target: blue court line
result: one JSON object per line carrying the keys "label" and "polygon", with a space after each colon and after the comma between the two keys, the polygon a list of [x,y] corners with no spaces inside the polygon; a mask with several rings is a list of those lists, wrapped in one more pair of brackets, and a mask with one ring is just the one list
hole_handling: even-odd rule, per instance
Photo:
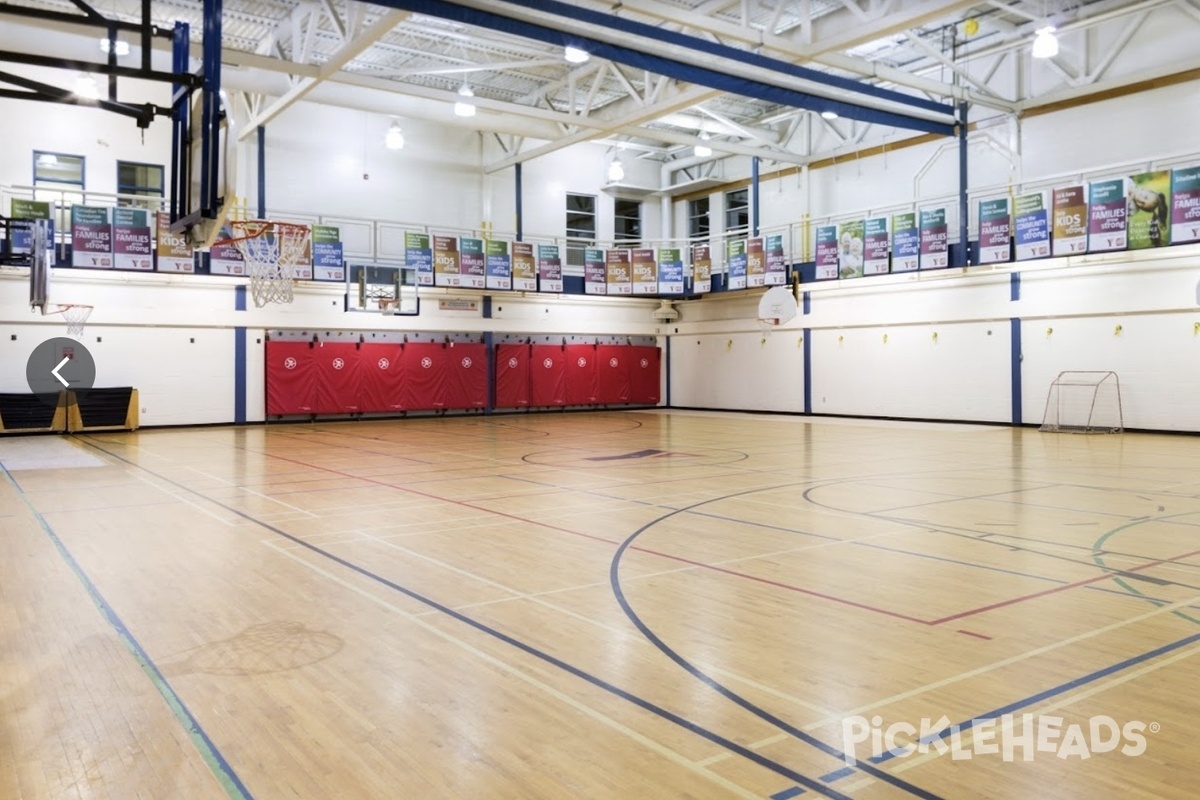
{"label": "blue court line", "polygon": [[[704,505],[746,495],[805,484],[801,483],[751,489],[701,501],[669,512],[645,524],[625,539],[617,549],[610,564],[610,585],[615,598],[627,617],[650,643],[692,676],[735,704],[798,740],[844,763],[850,757],[840,749],[809,734],[752,702],[705,673],[665,643],[641,618],[632,607],[621,587],[619,571],[623,557],[635,540],[652,527],[674,516]],[[859,769],[870,776],[925,800],[940,800],[939,796],[906,781],[874,766],[859,762]]]}
{"label": "blue court line", "polygon": [[770,795],[770,800],[790,800],[805,793],[805,790],[799,787],[793,787],[774,794]]}
{"label": "blue court line", "polygon": [[0,462],[0,469],[68,566],[80,581],[98,610],[113,629],[122,643],[129,651],[149,678],[229,797],[235,800],[252,800],[252,796],[231,766],[148,654],[129,630],[41,513],[34,507],[22,488],[5,466]]}
{"label": "blue court line", "polygon": [[[755,763],[833,800],[853,800],[847,796],[735,742],[706,729],[691,721],[505,633],[332,553],[214,498],[207,497],[188,486],[158,473],[85,439],[87,445],[247,520],[381,585],[389,588],[572,675]],[[922,794],[930,800],[940,800],[934,796]]]}
{"label": "blue court line", "polygon": [[847,766],[829,773],[821,777],[821,780],[827,782],[833,782],[849,776],[855,773],[854,769]]}

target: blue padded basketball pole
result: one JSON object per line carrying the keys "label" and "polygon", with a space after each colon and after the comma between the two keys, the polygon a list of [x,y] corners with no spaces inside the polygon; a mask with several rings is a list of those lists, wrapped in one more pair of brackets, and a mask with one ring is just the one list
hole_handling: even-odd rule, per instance
{"label": "blue padded basketball pole", "polygon": [[750,201],[751,223],[751,236],[755,237],[759,236],[760,226],[759,199],[760,197],[760,158],[757,156],[753,156],[751,166],[751,194]]}
{"label": "blue padded basketball pole", "polygon": [[968,105],[965,101],[958,104],[958,120],[956,128],[959,144],[959,246],[954,266],[959,268],[966,267],[969,261],[969,232],[968,228],[969,216],[968,185]]}
{"label": "blue padded basketball pole", "polygon": [[256,128],[257,144],[257,219],[267,219],[266,204],[266,133],[265,126],[261,125]]}
{"label": "blue padded basketball pole", "polygon": [[522,241],[523,237],[523,185],[522,162],[515,163],[515,235],[516,241]]}
{"label": "blue padded basketball pole", "polygon": [[[173,183],[169,211],[171,223],[176,222],[184,213],[186,193],[190,184],[190,165],[186,165],[185,155],[188,151],[189,122],[191,88],[175,82],[172,88],[171,174]],[[188,72],[190,29],[188,23],[176,21],[172,38],[172,70],[177,76]]]}
{"label": "blue padded basketball pole", "polygon": [[[954,123],[869,107],[787,87],[788,78],[799,78],[847,93],[894,102],[899,105],[951,116],[952,106],[861,83],[690,36],[552,0],[535,0],[514,4],[552,12],[569,19],[603,25],[612,29],[687,47],[696,53],[688,62],[655,54],[649,44],[644,51],[629,45],[617,45],[568,33],[547,26],[515,19],[490,10],[470,8],[444,0],[380,0],[377,4],[497,31],[553,45],[581,47],[596,56],[639,69],[724,92],[796,108],[834,112],[841,116],[870,123],[948,136],[955,135]],[[779,73],[780,85],[728,75],[716,67],[697,66],[712,61],[711,55]]]}
{"label": "blue padded basketball pole", "polygon": [[218,204],[217,189],[219,180],[220,156],[218,149],[220,134],[222,19],[222,0],[204,0],[203,9],[202,72],[202,113],[201,170],[200,183],[201,191],[200,204],[201,216],[215,219]]}

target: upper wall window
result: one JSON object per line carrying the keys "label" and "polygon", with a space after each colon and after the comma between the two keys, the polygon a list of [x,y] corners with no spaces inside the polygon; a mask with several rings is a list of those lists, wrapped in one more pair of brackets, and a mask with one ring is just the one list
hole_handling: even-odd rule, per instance
{"label": "upper wall window", "polygon": [[[117,161],[117,193],[122,196],[118,198],[118,205],[138,205],[157,209],[164,194],[164,166],[134,162]],[[146,201],[135,200],[130,196],[153,198]]]}
{"label": "upper wall window", "polygon": [[617,198],[614,202],[614,239],[618,242],[637,242],[641,240],[641,213],[642,205],[640,201]]}
{"label": "upper wall window", "polygon": [[710,197],[703,197],[688,201],[688,235],[692,238],[698,238],[707,237],[710,232]]}
{"label": "upper wall window", "polygon": [[33,185],[52,183],[69,185],[85,188],[85,157],[45,151],[33,151]]}
{"label": "upper wall window", "polygon": [[749,227],[750,216],[749,201],[749,189],[740,189],[726,193],[725,198],[725,230],[744,229]]}
{"label": "upper wall window", "polygon": [[566,265],[582,266],[584,262],[584,248],[593,245],[596,237],[596,197],[591,195],[573,194],[567,193],[566,198],[566,230],[567,242]]}

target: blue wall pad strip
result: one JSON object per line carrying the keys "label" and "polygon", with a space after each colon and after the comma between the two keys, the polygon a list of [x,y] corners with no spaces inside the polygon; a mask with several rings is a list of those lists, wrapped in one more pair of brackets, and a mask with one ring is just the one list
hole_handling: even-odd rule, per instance
{"label": "blue wall pad strip", "polygon": [[1023,408],[1022,393],[1023,395],[1021,360],[1022,347],[1021,334],[1021,320],[1013,317],[1010,322],[1011,356],[1011,394],[1012,426],[1020,426],[1023,421]]}
{"label": "blue wall pad strip", "polygon": [[1016,302],[1020,300],[1021,277],[1019,272],[1013,272],[1010,276],[1010,301]]}
{"label": "blue wall pad strip", "polygon": [[246,423],[247,413],[247,329],[243,326],[234,329],[234,339],[235,351],[234,355],[235,367],[235,385],[234,390],[235,396],[234,421],[238,424]]}
{"label": "blue wall pad strip", "polygon": [[805,328],[803,331],[803,368],[804,398],[804,414],[812,415],[812,375],[811,352],[811,329]]}

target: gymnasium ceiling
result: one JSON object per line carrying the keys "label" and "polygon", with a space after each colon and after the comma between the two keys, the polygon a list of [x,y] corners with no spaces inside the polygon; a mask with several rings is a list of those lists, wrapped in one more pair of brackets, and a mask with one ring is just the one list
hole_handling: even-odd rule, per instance
{"label": "gymnasium ceiling", "polygon": [[[825,119],[815,110],[713,89],[594,56],[581,65],[566,62],[561,44],[545,43],[462,22],[354,0],[224,0],[223,76],[245,130],[268,123],[296,101],[319,102],[476,128],[496,144],[486,168],[491,172],[577,142],[597,141],[659,161],[702,162],[693,152],[697,143],[711,147],[716,155],[757,155],[772,163],[802,164],[918,134],[877,120]],[[571,5],[899,92],[910,97],[943,102],[968,101],[972,122],[1009,119],[1048,108],[1200,76],[1200,0],[695,0],[584,0]],[[454,0],[455,4],[617,45],[634,40],[580,19],[548,16],[537,2]],[[151,0],[155,23],[189,22],[197,43],[201,28],[201,0]],[[896,110],[896,103],[784,79],[781,86],[797,86],[833,100],[851,100],[872,109]],[[1030,49],[1035,30],[1049,23],[1057,28],[1062,50],[1054,59],[1032,59]],[[141,16],[139,0],[95,0],[95,8],[107,16],[136,22]],[[80,14],[71,0],[9,0],[4,4]],[[478,113],[469,118],[455,116],[451,110],[465,84]],[[64,24],[0,17],[21,25],[69,33]],[[649,51],[670,46],[646,39],[635,43]],[[710,57],[692,52],[693,64],[712,65]],[[71,57],[101,60],[98,51]]]}

